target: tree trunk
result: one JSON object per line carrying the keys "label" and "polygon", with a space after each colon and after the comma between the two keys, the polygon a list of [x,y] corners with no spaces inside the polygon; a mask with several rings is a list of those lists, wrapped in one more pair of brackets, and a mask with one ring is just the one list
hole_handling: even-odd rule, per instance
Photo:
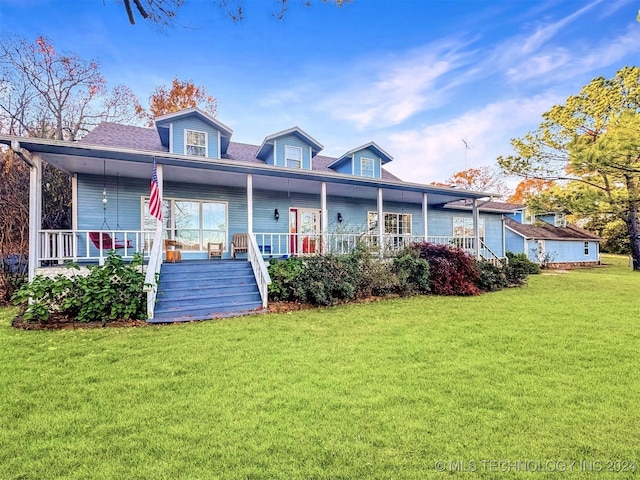
{"label": "tree trunk", "polygon": [[638,213],[640,208],[640,202],[631,202],[629,212],[627,217],[625,220],[629,233],[633,264],[633,270],[640,271],[640,222],[638,217]]}

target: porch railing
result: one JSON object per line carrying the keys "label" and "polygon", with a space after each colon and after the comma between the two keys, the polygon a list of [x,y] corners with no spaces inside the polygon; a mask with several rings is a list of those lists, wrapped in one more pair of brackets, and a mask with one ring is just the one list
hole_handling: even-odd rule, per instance
{"label": "porch railing", "polygon": [[[362,244],[374,252],[380,252],[380,236],[366,233],[348,233],[334,234],[312,233],[254,233],[258,251],[265,257],[282,257],[306,255],[313,255],[326,253],[337,254],[348,254],[357,246]],[[416,242],[424,242],[424,236],[418,235],[401,235],[385,234],[382,238],[382,254],[394,253]],[[443,236],[428,236],[427,241],[431,243],[453,245],[471,252],[475,252],[473,239],[458,238]]]}
{"label": "porch railing", "polygon": [[[39,264],[45,262],[63,264],[67,261],[97,261],[102,264],[108,252],[114,247],[123,258],[132,258],[135,253],[140,253],[146,257],[151,247],[151,243],[155,232],[136,230],[102,230],[95,229],[91,230],[39,230],[40,249],[38,257]],[[91,234],[95,234],[93,241],[91,238]]]}
{"label": "porch railing", "polygon": [[255,236],[249,235],[248,250],[248,261],[250,262],[259,290],[262,302],[263,308],[266,308],[268,303],[268,285],[272,283],[266,265],[258,247]]}

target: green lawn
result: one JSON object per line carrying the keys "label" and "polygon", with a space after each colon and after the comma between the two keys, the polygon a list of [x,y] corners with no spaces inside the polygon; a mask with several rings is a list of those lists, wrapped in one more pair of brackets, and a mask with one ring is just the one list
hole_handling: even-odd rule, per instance
{"label": "green lawn", "polygon": [[[413,298],[314,310],[172,326],[32,332],[11,329],[10,320],[16,310],[0,309],[0,479],[82,479],[275,478],[290,479],[559,478],[561,469],[563,478],[640,478],[640,472],[605,472],[632,467],[615,461],[634,462],[640,471],[640,274],[630,272],[620,257],[605,257],[612,267],[532,277],[526,287],[470,298]],[[451,472],[456,463],[475,474]],[[581,461],[599,473],[584,473],[585,465],[562,462]]]}

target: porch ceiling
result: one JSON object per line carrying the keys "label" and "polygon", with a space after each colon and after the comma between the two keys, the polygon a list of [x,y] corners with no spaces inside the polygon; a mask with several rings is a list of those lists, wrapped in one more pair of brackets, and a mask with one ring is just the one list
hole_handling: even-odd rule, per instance
{"label": "porch ceiling", "polygon": [[[234,163],[227,160],[204,160],[159,153],[104,149],[61,142],[20,138],[21,146],[34,153],[38,152],[44,160],[68,173],[78,173],[115,176],[150,179],[153,158],[163,165],[165,182],[174,182],[229,186],[245,188],[247,172],[253,174],[253,189],[303,193],[320,194],[322,181],[327,182],[327,195],[371,199],[377,199],[377,189],[382,187],[384,200],[422,204],[422,194],[427,192],[429,205],[439,205],[459,200],[488,197],[490,195],[480,192],[462,191],[418,184],[360,178],[342,174],[328,174],[324,172],[293,172],[288,169],[257,164]],[[14,137],[0,135],[0,143],[9,144]]]}

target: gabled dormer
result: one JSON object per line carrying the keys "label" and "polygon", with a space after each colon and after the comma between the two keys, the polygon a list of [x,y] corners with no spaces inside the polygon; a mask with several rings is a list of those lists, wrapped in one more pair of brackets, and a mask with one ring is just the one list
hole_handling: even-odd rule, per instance
{"label": "gabled dormer", "polygon": [[260,147],[256,156],[259,159],[270,165],[299,169],[312,170],[312,159],[316,155],[325,147],[298,127],[293,127],[289,129],[267,136]]}
{"label": "gabled dormer", "polygon": [[170,153],[220,159],[227,151],[233,131],[210,115],[197,108],[193,108],[164,115],[156,118],[155,123],[162,145],[168,148]]}
{"label": "gabled dormer", "polygon": [[339,172],[359,176],[379,179],[382,175],[382,165],[394,160],[391,156],[376,144],[374,142],[370,142],[347,152],[327,166]]}

